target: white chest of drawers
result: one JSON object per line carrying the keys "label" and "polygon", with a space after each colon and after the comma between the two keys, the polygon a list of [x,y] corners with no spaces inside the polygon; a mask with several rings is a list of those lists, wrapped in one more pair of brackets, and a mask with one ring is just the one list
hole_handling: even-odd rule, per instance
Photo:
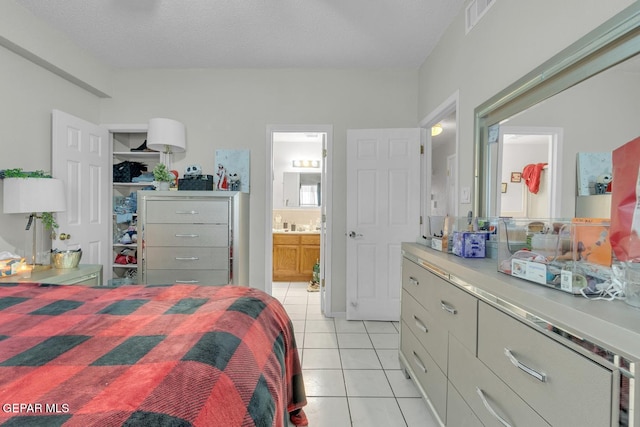
{"label": "white chest of drawers", "polygon": [[408,243],[403,245],[403,279],[400,360],[406,374],[411,376],[443,426],[466,426],[640,426],[640,416],[637,412],[640,391],[634,375],[640,359],[640,312],[621,302],[591,301],[532,284],[498,273],[494,260],[466,260]]}
{"label": "white chest of drawers", "polygon": [[138,216],[139,220],[138,243],[138,259],[142,283],[153,284],[189,283],[204,285],[248,284],[248,194],[239,192],[219,191],[138,191]]}

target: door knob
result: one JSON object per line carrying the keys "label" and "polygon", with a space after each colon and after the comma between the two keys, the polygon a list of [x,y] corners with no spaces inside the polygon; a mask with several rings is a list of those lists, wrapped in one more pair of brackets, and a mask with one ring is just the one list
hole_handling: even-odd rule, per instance
{"label": "door knob", "polygon": [[360,237],[364,236],[363,235],[354,231],[350,231],[347,236],[353,239]]}

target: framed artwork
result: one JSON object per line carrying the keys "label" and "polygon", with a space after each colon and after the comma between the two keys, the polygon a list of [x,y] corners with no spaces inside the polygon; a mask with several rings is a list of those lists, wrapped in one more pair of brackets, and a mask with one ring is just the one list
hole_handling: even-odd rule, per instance
{"label": "framed artwork", "polygon": [[506,193],[507,191],[507,183],[505,182],[504,181],[501,185],[501,191],[502,193]]}
{"label": "framed artwork", "polygon": [[214,184],[216,190],[224,190],[239,191],[249,193],[250,150],[228,150],[222,149],[215,151],[215,169]]}
{"label": "framed artwork", "polygon": [[521,182],[522,174],[521,172],[511,172],[511,179],[510,179],[512,183],[519,183]]}

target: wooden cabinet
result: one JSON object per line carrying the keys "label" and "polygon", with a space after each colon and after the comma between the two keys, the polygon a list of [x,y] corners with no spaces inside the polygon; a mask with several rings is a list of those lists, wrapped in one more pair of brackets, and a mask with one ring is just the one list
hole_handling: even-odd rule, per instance
{"label": "wooden cabinet", "polygon": [[141,278],[141,282],[151,284],[192,283],[204,285],[216,285],[237,284],[248,285],[248,194],[228,191],[138,191],[139,228],[138,233],[138,249]]}
{"label": "wooden cabinet", "polygon": [[317,233],[275,233],[273,236],[273,281],[308,281],[312,279],[313,267],[320,258],[320,235]]}
{"label": "wooden cabinet", "polygon": [[[497,272],[493,260],[468,260],[417,248],[415,244],[403,244],[401,331],[399,357],[406,375],[412,378],[442,425],[551,426],[585,425],[594,426],[638,426],[637,401],[638,386],[630,375],[636,368],[640,352],[623,350],[629,341],[637,342],[640,330],[632,332],[627,324],[617,324],[633,318],[640,322],[640,315],[622,302],[609,310],[600,303],[596,312],[603,317],[591,327],[596,336],[580,331],[581,323],[594,322],[594,306],[586,307],[589,301],[527,284]],[[548,311],[551,306],[557,316],[538,317],[535,312]]]}

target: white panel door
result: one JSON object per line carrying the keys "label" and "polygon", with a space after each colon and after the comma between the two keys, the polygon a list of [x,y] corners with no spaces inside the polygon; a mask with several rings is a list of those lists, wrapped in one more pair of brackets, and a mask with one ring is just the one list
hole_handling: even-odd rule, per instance
{"label": "white panel door", "polygon": [[59,231],[72,235],[69,240],[56,240],[53,245],[61,249],[74,249],[81,248],[83,252],[81,264],[102,264],[105,271],[109,270],[111,263],[109,249],[109,233],[111,216],[109,215],[110,179],[110,160],[109,135],[107,130],[97,125],[57,110],[52,111],[52,175],[64,181],[67,200],[67,212],[57,213],[57,219],[60,226]]}
{"label": "white panel door", "polygon": [[420,194],[420,129],[373,129],[348,131],[347,154],[347,320],[400,320],[401,273],[401,241],[414,241],[419,234]]}

